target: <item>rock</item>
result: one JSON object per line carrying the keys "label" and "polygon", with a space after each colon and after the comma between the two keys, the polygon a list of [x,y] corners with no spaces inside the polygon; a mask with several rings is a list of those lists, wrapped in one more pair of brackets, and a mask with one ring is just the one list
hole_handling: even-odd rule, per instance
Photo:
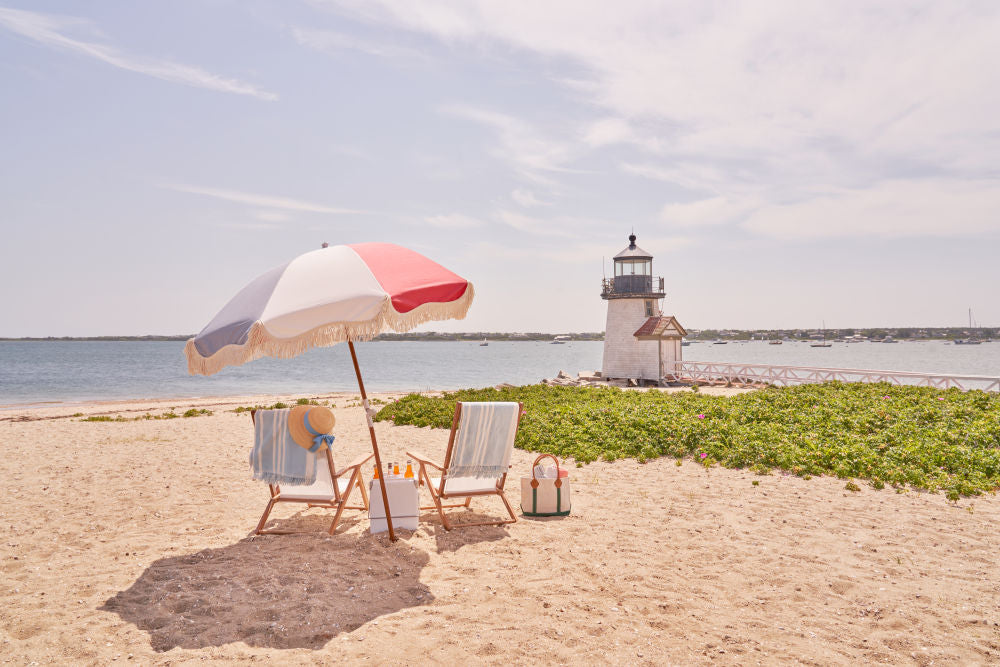
{"label": "rock", "polygon": [[497,390],[508,389],[513,388],[516,386],[508,383],[501,383],[493,387]]}
{"label": "rock", "polygon": [[572,379],[570,375],[564,371],[560,370],[556,377],[559,379],[564,380],[568,380]]}

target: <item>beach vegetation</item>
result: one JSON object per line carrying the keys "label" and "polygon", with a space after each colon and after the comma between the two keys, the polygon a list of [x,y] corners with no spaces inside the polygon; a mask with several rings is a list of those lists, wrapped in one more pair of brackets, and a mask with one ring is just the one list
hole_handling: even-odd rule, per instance
{"label": "beach vegetation", "polygon": [[252,406],[240,406],[234,409],[233,411],[238,414],[259,410],[272,410],[285,409],[291,406],[282,402],[277,402],[269,406],[260,405]]}
{"label": "beach vegetation", "polygon": [[78,420],[82,422],[126,422],[146,420],[163,420],[181,418],[181,417],[188,418],[202,416],[210,416],[214,413],[208,409],[190,408],[182,414],[177,414],[174,407],[168,411],[160,414],[146,413],[142,415],[134,417],[124,417],[120,415],[113,417],[105,415],[94,415]]}
{"label": "beach vegetation", "polygon": [[837,382],[826,384],[764,389],[728,397],[689,392],[640,392],[608,388],[532,386],[450,391],[436,397],[411,394],[383,407],[375,419],[423,427],[450,428],[455,401],[521,401],[526,410],[516,441],[517,448],[572,458],[579,462],[633,458],[643,462],[660,457],[690,458],[702,464],[749,469],[761,475],[777,469],[806,478],[818,475],[869,481],[874,486],[942,491],[952,499],[1000,489],[1000,396],[980,391]]}

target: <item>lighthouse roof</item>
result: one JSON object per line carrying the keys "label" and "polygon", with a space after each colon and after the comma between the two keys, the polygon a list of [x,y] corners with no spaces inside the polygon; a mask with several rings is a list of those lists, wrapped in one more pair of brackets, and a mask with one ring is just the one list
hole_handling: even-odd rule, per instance
{"label": "lighthouse roof", "polygon": [[648,318],[638,330],[632,335],[639,340],[650,340],[674,338],[678,338],[687,335],[686,331],[674,317],[668,315],[666,316],[652,317]]}
{"label": "lighthouse roof", "polygon": [[630,242],[629,246],[614,256],[614,260],[625,259],[652,259],[652,255],[646,251],[638,247],[635,242],[637,237],[633,234],[628,237]]}

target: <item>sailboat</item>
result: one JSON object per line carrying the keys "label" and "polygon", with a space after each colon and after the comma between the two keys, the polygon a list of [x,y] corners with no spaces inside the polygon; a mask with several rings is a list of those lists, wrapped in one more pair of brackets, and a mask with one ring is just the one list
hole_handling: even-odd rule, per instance
{"label": "sailboat", "polygon": [[811,343],[810,346],[820,348],[827,348],[832,347],[832,344],[827,342],[825,336],[825,321],[823,321],[823,327],[821,331],[822,335],[822,341],[817,343]]}
{"label": "sailboat", "polygon": [[482,342],[478,345],[483,346],[488,346],[489,344],[486,338],[484,338]]}
{"label": "sailboat", "polygon": [[[955,339],[954,343],[957,345],[979,345],[982,341],[975,337],[974,332],[969,338],[963,339]],[[974,330],[973,325],[971,307],[968,312],[969,314],[969,326],[970,330]]]}

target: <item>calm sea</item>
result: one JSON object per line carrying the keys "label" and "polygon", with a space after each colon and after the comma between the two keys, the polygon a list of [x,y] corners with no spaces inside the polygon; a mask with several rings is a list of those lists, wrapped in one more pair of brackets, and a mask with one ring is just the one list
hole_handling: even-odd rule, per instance
{"label": "calm sea", "polygon": [[[265,358],[206,377],[187,375],[182,342],[0,342],[0,405],[60,401],[160,397],[186,397],[276,393],[305,394],[357,389],[347,345],[316,349],[289,361]],[[371,342],[356,345],[366,387],[371,391],[448,389],[489,386],[503,382],[515,384],[535,383],[564,369],[570,373],[601,368],[602,342],[572,342],[562,345],[539,342],[493,342],[484,347],[475,342]],[[939,342],[833,344],[832,348],[811,348],[807,343],[786,343],[779,347],[755,342],[720,345],[696,343],[682,349],[687,360],[913,371],[1000,376],[1000,341],[971,347]]]}

